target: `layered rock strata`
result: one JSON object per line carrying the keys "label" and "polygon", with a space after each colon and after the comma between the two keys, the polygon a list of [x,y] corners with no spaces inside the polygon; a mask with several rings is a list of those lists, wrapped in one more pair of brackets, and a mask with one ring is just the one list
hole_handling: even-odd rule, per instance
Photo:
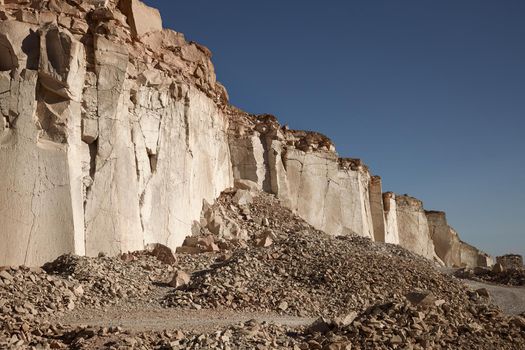
{"label": "layered rock strata", "polygon": [[204,201],[211,202],[224,190],[243,180],[250,180],[257,187],[275,195],[287,206],[315,227],[333,235],[357,234],[377,241],[399,244],[417,253],[448,265],[478,265],[485,257],[476,249],[462,244],[445,220],[424,212],[421,201],[405,196],[383,193],[380,177],[373,177],[361,160],[340,158],[330,140],[319,133],[289,130],[270,115],[254,116],[243,112],[229,104],[227,91],[216,79],[210,51],[201,45],[187,41],[182,34],[163,28],[159,12],[136,0],[83,0],[51,1],[7,0],[0,4],[0,180],[0,265],[38,265],[63,253],[94,256],[101,252],[111,255],[143,248],[150,243],[160,243],[173,248],[180,246],[200,217]]}

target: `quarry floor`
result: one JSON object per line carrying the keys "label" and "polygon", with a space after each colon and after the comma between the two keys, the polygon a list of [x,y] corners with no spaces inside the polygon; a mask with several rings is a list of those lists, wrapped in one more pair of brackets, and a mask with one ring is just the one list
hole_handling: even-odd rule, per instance
{"label": "quarry floor", "polygon": [[[274,313],[238,312],[230,310],[196,310],[164,308],[154,303],[146,303],[142,304],[122,304],[101,309],[92,309],[74,310],[53,321],[60,324],[66,324],[74,326],[119,327],[130,332],[159,331],[167,329],[178,329],[182,331],[203,332],[212,332],[222,328],[250,320],[291,327],[291,328],[309,325],[313,322],[314,318],[302,317],[282,316]],[[468,280],[462,281],[473,290],[487,288],[493,302],[501,308],[506,314],[519,314],[525,312],[525,287],[511,287],[491,284]],[[159,286],[152,293],[152,298],[159,298],[167,292],[167,288]]]}
{"label": "quarry floor", "polygon": [[513,287],[497,285],[469,280],[464,280],[465,284],[474,290],[482,288],[486,288],[491,296],[493,303],[500,307],[506,314],[519,314],[525,312],[525,287]]}

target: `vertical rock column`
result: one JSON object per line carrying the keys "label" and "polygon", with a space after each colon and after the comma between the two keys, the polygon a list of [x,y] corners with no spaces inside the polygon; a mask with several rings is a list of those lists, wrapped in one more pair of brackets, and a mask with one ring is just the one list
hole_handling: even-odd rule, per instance
{"label": "vertical rock column", "polygon": [[399,244],[403,247],[415,253],[423,256],[431,260],[435,258],[434,246],[430,234],[428,222],[424,211],[422,202],[414,198],[404,195],[406,196],[396,196],[397,212],[397,218],[399,237]]}
{"label": "vertical rock column", "polygon": [[380,242],[385,242],[385,238],[386,234],[385,229],[385,220],[383,200],[381,178],[378,176],[372,176],[370,183],[370,205],[373,224],[374,240]]}
{"label": "vertical rock column", "polygon": [[387,192],[383,194],[383,200],[385,223],[385,243],[399,244],[399,235],[397,217],[397,207],[395,194],[391,192]]}
{"label": "vertical rock column", "polygon": [[445,212],[431,211],[426,211],[426,214],[429,226],[430,234],[435,247],[435,251],[439,258],[444,262],[446,266],[453,266],[457,267],[461,266],[460,245],[460,241],[457,233],[448,225]]}
{"label": "vertical rock column", "polygon": [[76,147],[80,142],[80,99],[85,72],[85,62],[83,46],[68,32],[53,25],[44,26],[38,30],[30,25],[18,22],[5,21],[0,24],[2,51],[0,55],[0,112],[0,223],[2,238],[0,249],[0,265],[37,265],[67,252],[83,254],[82,206],[75,203],[75,197],[81,189],[80,178],[74,169],[80,165],[76,153]]}
{"label": "vertical rock column", "polygon": [[253,133],[255,134],[230,136],[230,149],[232,160],[233,174],[235,179],[241,179],[253,181],[258,184],[261,189],[263,189],[264,183],[267,182],[267,166],[264,157],[265,150],[258,132]]}
{"label": "vertical rock column", "polygon": [[86,254],[92,256],[102,252],[113,255],[123,252],[143,249],[144,239],[141,227],[136,163],[131,135],[131,123],[128,110],[129,90],[126,86],[126,72],[128,65],[128,54],[126,48],[97,35],[95,39],[95,51],[97,87],[98,136],[97,147],[95,153],[93,182],[87,199],[85,216],[86,236]]}

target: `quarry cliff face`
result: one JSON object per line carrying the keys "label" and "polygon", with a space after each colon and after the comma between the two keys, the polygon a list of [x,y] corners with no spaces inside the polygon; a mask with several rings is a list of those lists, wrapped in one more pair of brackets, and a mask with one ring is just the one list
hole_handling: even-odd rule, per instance
{"label": "quarry cliff face", "polygon": [[274,194],[287,206],[315,227],[333,235],[357,234],[377,241],[396,244],[448,266],[473,266],[490,264],[489,256],[462,242],[442,214],[424,211],[422,202],[413,198],[383,192],[380,177],[373,176],[361,160],[339,158],[331,141],[319,133],[291,130],[279,124],[275,117],[250,115],[229,104],[227,91],[216,79],[210,51],[197,43],[188,42],[181,33],[162,28],[160,13],[137,0],[79,0],[57,1],[2,0],[0,7],[0,265],[38,265],[65,253],[94,256],[102,252],[110,255],[142,249],[150,243],[161,243],[173,248],[181,244],[201,215],[204,201],[213,202],[223,190],[234,186],[235,180],[249,180],[262,190]]}

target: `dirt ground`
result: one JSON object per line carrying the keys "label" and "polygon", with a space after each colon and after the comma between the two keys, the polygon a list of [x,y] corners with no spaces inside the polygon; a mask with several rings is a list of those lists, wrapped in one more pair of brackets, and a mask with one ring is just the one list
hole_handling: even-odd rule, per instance
{"label": "dirt ground", "polygon": [[[211,332],[232,325],[251,320],[286,326],[291,328],[305,326],[310,324],[315,320],[312,318],[302,317],[282,316],[271,313],[260,313],[238,312],[230,310],[204,310],[170,309],[163,308],[155,304],[129,305],[124,304],[110,307],[100,310],[75,310],[53,321],[62,324],[67,324],[75,326],[119,327],[130,332],[159,331],[167,329],[178,329],[182,331]],[[468,280],[463,280],[465,284],[474,290],[485,288],[489,291],[492,301],[508,314],[519,314],[525,312],[525,287],[511,287],[495,285]],[[157,287],[157,290],[153,291],[152,296],[158,297],[162,296],[165,288]]]}
{"label": "dirt ground", "polygon": [[464,280],[465,284],[474,290],[482,288],[486,288],[490,295],[493,302],[503,310],[506,314],[520,314],[525,312],[525,287],[513,287],[497,285],[468,280]]}
{"label": "dirt ground", "polygon": [[237,312],[229,310],[184,310],[157,308],[128,310],[123,311],[123,307],[112,307],[105,311],[85,310],[79,313],[72,312],[57,320],[58,323],[67,324],[74,326],[84,325],[102,327],[119,327],[130,332],[157,331],[162,331],[166,329],[177,329],[183,331],[209,333],[232,325],[251,320],[273,324],[287,326],[291,328],[310,325],[315,319],[279,315],[268,313],[253,313]]}

